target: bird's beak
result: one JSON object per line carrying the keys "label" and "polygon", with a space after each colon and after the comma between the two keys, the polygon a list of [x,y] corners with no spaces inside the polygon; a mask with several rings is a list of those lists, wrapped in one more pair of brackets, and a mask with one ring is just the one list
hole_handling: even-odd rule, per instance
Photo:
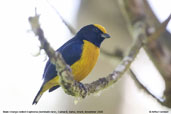
{"label": "bird's beak", "polygon": [[102,36],[100,37],[106,38],[110,38],[110,35],[106,33],[104,33],[100,35]]}

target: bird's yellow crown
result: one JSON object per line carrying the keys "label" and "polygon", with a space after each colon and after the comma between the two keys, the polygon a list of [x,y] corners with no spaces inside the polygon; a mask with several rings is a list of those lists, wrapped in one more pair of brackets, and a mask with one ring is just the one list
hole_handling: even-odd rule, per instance
{"label": "bird's yellow crown", "polygon": [[95,26],[99,29],[104,33],[107,33],[106,29],[102,26],[98,24],[94,24],[94,26]]}

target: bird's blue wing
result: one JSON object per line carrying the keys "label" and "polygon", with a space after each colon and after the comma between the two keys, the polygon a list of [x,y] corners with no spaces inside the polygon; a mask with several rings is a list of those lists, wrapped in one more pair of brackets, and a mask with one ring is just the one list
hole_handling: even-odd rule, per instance
{"label": "bird's blue wing", "polygon": [[82,52],[83,42],[81,41],[75,41],[73,42],[61,49],[59,51],[62,55],[66,63],[71,66],[73,64],[80,59]]}
{"label": "bird's blue wing", "polygon": [[57,75],[57,73],[56,68],[54,64],[50,63],[50,61],[49,59],[45,67],[43,77],[44,81],[46,82],[50,80]]}
{"label": "bird's blue wing", "polygon": [[[71,40],[69,41],[62,46],[62,47],[57,50],[58,51],[61,53],[66,63],[71,66],[74,63],[78,60],[80,59],[82,52],[82,50],[83,42],[79,40]],[[50,80],[56,76],[57,76],[57,73],[55,65],[53,65],[48,59],[48,61],[45,68],[43,76],[45,82],[49,81]]]}

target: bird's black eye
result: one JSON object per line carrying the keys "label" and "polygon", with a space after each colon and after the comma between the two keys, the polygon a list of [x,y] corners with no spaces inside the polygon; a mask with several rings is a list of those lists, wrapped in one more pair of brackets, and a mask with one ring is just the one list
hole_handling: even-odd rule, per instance
{"label": "bird's black eye", "polygon": [[93,31],[98,32],[100,31],[96,28],[94,28]]}

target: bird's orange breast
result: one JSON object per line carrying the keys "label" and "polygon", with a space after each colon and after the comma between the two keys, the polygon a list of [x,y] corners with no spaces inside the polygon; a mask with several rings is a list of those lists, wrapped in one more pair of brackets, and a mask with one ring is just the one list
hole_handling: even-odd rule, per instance
{"label": "bird's orange breast", "polygon": [[73,75],[75,80],[80,81],[86,77],[92,70],[96,63],[100,52],[99,48],[90,42],[85,40],[83,40],[84,44],[83,46],[83,50],[81,56],[81,58],[71,66],[72,72]]}

